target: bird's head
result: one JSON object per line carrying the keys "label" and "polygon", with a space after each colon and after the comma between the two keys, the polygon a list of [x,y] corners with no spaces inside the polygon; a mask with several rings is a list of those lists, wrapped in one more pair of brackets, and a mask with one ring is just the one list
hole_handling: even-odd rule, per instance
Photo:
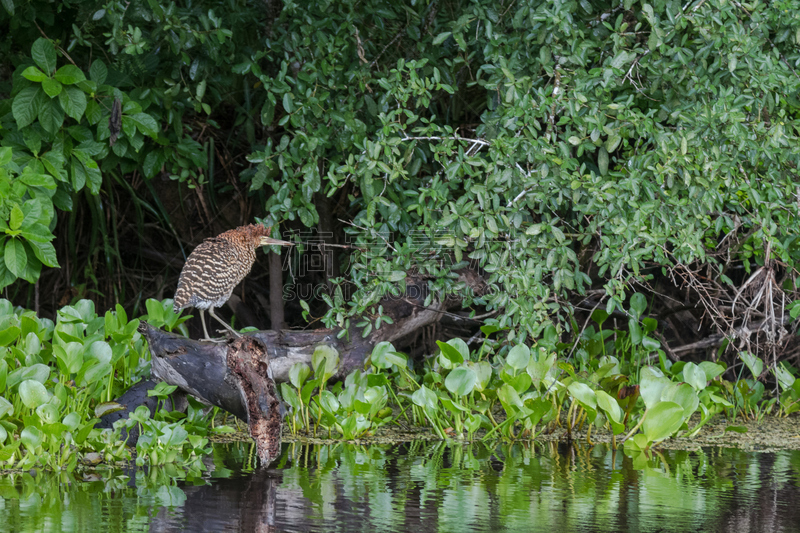
{"label": "bird's head", "polygon": [[260,224],[250,224],[225,233],[228,234],[236,234],[230,238],[239,239],[247,243],[254,248],[261,246],[275,245],[282,246],[293,246],[294,243],[269,237],[271,228]]}
{"label": "bird's head", "polygon": [[294,246],[294,243],[287,241],[272,238],[269,236],[271,232],[271,228],[261,224],[251,225],[250,227],[254,228],[253,235],[257,235],[258,237],[259,246],[268,246],[272,245],[283,246]]}

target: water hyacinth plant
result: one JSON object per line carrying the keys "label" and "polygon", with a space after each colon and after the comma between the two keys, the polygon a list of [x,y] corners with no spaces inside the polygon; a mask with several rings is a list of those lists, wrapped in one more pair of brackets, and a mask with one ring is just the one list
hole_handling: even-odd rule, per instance
{"label": "water hyacinth plant", "polygon": [[[196,402],[190,401],[188,414],[158,411],[153,418],[145,406],[135,411],[129,420],[118,422],[116,429],[94,428],[100,416],[114,409],[113,400],[149,373],[150,361],[145,341],[138,332],[139,319],[129,320],[121,305],[99,317],[91,300],[81,300],[58,311],[55,323],[0,299],[0,463],[7,468],[26,468],[34,466],[72,470],[86,454],[97,454],[107,463],[132,457],[120,430],[138,425],[142,435],[137,446],[137,463],[165,464],[171,462],[189,463],[207,451],[205,438],[210,422]],[[173,314],[171,300],[159,301],[147,300],[148,316],[142,317],[168,329],[181,328],[186,318]]]}

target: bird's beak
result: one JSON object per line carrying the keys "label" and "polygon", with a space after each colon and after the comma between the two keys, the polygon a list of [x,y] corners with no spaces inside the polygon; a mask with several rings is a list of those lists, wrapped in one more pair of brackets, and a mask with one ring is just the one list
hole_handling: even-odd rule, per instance
{"label": "bird's beak", "polygon": [[284,246],[294,246],[294,243],[287,241],[275,239],[268,237],[260,237],[260,245],[263,246],[273,245]]}

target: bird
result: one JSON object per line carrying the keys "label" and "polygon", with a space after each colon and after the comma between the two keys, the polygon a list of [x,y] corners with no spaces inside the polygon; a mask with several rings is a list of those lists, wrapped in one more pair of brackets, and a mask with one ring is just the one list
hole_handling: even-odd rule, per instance
{"label": "bird", "polygon": [[206,239],[193,250],[187,259],[180,274],[177,288],[174,298],[173,310],[177,313],[184,308],[193,307],[199,310],[205,336],[205,340],[213,340],[208,334],[204,317],[205,310],[236,337],[242,336],[214,313],[214,309],[223,305],[230,297],[233,290],[250,271],[255,261],[257,247],[269,245],[294,246],[291,242],[269,238],[271,228],[258,224],[250,224],[226,231],[214,237]]}

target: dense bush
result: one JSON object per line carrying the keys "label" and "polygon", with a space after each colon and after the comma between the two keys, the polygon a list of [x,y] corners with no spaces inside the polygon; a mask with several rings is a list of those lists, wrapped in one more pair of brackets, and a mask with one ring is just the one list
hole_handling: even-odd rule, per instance
{"label": "dense bush", "polygon": [[[237,195],[272,222],[317,227],[341,218],[354,251],[343,260],[343,277],[356,291],[335,290],[327,299],[325,324],[378,326],[380,297],[401,290],[407,273],[427,279],[433,297],[455,290],[468,307],[497,311],[488,321],[511,329],[512,339],[538,338],[547,325],[580,329],[568,320],[587,289],[603,289],[593,297],[609,312],[622,308],[631,285],[643,285],[654,308],[668,309],[682,286],[680,300],[706,318],[705,331],[731,333],[757,312],[771,320],[760,348],[779,345],[795,288],[798,222],[797,214],[800,2],[672,1],[384,2],[196,2],[183,6],[150,2],[61,2],[3,0],[0,24],[10,29],[0,40],[0,126],[0,218],[4,251],[0,282],[24,298],[24,281],[37,281],[41,265],[70,267],[64,286],[82,287],[131,304],[144,300],[145,284],[119,275],[125,267],[116,230],[123,205],[134,204],[138,229],[153,221],[182,245],[170,212],[156,195],[153,177],[169,176],[182,194],[198,194],[198,206],[186,216],[220,216],[219,197]],[[472,264],[495,290],[477,296],[464,290],[452,272]],[[53,234],[69,243],[58,257],[50,243]],[[58,214],[80,210],[83,219]],[[91,230],[75,230],[89,218]]]}

